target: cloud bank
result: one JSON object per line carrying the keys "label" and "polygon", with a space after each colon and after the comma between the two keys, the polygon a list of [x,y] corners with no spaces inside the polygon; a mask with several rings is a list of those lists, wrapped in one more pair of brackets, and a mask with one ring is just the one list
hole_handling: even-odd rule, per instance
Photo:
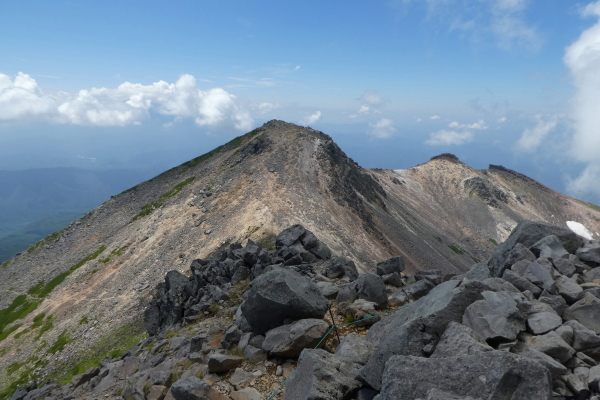
{"label": "cloud bank", "polygon": [[519,140],[517,141],[516,146],[517,150],[523,152],[532,152],[536,150],[551,131],[557,126],[559,115],[553,115],[549,117],[544,117],[541,115],[536,115],[537,123],[534,128],[528,128],[524,130]]}
{"label": "cloud bank", "polygon": [[[230,124],[240,130],[250,130],[254,122],[250,113],[238,98],[221,88],[215,88],[204,91],[197,88],[197,80],[191,75],[182,75],[174,84],[161,81],[148,85],[125,82],[115,89],[99,88],[85,89],[73,94],[62,92],[50,95],[44,94],[35,80],[28,75],[21,72],[12,80],[8,75],[0,74],[0,120],[20,120],[32,117],[43,118],[54,122],[79,125],[104,126],[119,126],[138,125],[150,118],[153,113],[176,118],[191,118],[199,126],[214,126],[222,124]],[[264,110],[274,109],[267,102],[257,108]]]}
{"label": "cloud bank", "polygon": [[430,134],[430,138],[424,143],[431,146],[450,145],[461,145],[472,141],[474,137],[473,133],[469,131],[460,132],[447,130],[439,130],[441,131],[434,132]]}
{"label": "cloud bank", "polygon": [[377,138],[381,138],[383,139],[391,137],[396,130],[396,129],[392,120],[385,118],[380,118],[377,122],[369,124],[369,129],[367,133],[372,136]]}
{"label": "cloud bank", "polygon": [[571,153],[573,158],[587,164],[583,172],[568,184],[569,191],[576,195],[587,194],[591,193],[600,196],[600,159],[598,155],[600,151],[600,17],[600,0],[587,5],[583,10],[583,15],[597,18],[595,25],[583,32],[579,38],[566,49],[564,61],[570,72],[577,90],[576,94],[572,101],[572,115],[574,127],[574,132]]}

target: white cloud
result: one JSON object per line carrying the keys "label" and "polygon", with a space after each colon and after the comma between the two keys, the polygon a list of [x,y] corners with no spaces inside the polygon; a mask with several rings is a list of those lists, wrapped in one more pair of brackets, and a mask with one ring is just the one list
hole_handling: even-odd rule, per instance
{"label": "white cloud", "polygon": [[[575,160],[587,163],[585,170],[567,186],[574,195],[581,195],[587,193],[593,193],[600,196],[600,160],[598,156],[600,152],[600,48],[600,21],[597,20],[593,26],[583,32],[577,40],[566,49],[564,61],[570,72],[576,87],[576,93],[572,101],[572,113],[574,132],[571,153]],[[600,17],[600,0],[587,5],[583,10],[583,16]]]}
{"label": "white cloud", "polygon": [[456,121],[452,122],[448,125],[449,127],[454,129],[459,128],[474,129],[479,130],[483,130],[487,129],[487,127],[484,120],[480,120],[472,124],[460,124]]}
{"label": "white cloud", "polygon": [[507,119],[506,117],[502,117],[496,120],[498,121],[496,122],[500,123],[504,123]]}
{"label": "white cloud", "polygon": [[387,138],[391,137],[396,130],[392,120],[385,118],[381,118],[380,120],[374,123],[369,124],[368,134],[377,138]]}
{"label": "white cloud", "polygon": [[296,66],[293,71],[296,71],[300,69],[302,67],[300,66]]}
{"label": "white cloud", "polygon": [[38,86],[36,81],[28,75],[21,72],[12,81],[8,75],[0,74],[0,120],[14,120],[34,116],[43,115],[49,113],[55,105],[52,98],[44,95]]}
{"label": "white cloud", "polygon": [[431,146],[448,145],[461,145],[472,141],[474,137],[473,133],[469,131],[457,132],[458,131],[439,130],[441,131],[434,132],[430,134],[430,138],[424,143]]}
{"label": "white cloud", "polygon": [[262,115],[270,112],[281,107],[282,106],[278,103],[273,103],[265,102],[258,104],[256,107]]}
{"label": "white cloud", "polygon": [[220,88],[215,88],[204,91],[198,89],[195,78],[191,75],[183,75],[173,84],[161,81],[148,85],[125,82],[115,89],[101,88],[84,89],[74,94],[60,92],[54,95],[44,95],[33,78],[20,72],[13,81],[6,75],[0,74],[0,120],[20,119],[30,116],[38,116],[54,122],[82,125],[107,126],[117,126],[138,125],[155,113],[161,115],[194,119],[196,124],[202,126],[212,126],[228,123],[241,130],[251,129],[253,122],[252,117],[235,96]]}
{"label": "white cloud", "polygon": [[316,111],[315,113],[308,116],[304,118],[302,123],[305,125],[309,125],[313,124],[317,122],[321,119],[322,115],[323,114],[319,111]]}
{"label": "white cloud", "polygon": [[536,115],[537,123],[535,127],[525,129],[516,144],[517,151],[531,152],[537,149],[546,137],[556,126],[560,115],[555,115],[545,118],[540,115]]}
{"label": "white cloud", "polygon": [[366,90],[361,97],[361,100],[366,103],[372,105],[378,105],[383,103],[383,98],[379,95],[377,91],[371,90]]}
{"label": "white cloud", "polygon": [[363,114],[368,113],[369,111],[369,107],[365,106],[361,106],[361,107],[358,112],[358,113]]}
{"label": "white cloud", "polygon": [[430,116],[430,120],[437,120],[441,118],[439,115],[432,115],[434,116]]}

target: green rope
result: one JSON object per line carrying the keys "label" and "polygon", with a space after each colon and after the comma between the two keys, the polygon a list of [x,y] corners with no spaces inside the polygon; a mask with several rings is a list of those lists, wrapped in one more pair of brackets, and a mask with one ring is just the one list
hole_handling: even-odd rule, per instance
{"label": "green rope", "polygon": [[[397,311],[410,305],[409,303],[404,306],[375,315],[337,327],[334,320],[333,325],[322,338],[319,342],[313,349],[317,349],[326,339],[333,330],[336,329],[345,327],[361,322]],[[296,371],[294,370],[281,384],[266,400],[272,400],[279,392],[285,385],[289,379],[293,376]]]}

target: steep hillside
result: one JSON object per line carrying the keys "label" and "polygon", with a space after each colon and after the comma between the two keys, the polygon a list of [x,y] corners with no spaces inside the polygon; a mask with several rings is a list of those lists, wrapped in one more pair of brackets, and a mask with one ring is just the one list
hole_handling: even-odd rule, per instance
{"label": "steep hillside", "polygon": [[521,218],[564,224],[567,220],[581,222],[593,232],[600,231],[600,213],[587,205],[553,191],[508,170],[496,168],[479,172],[451,157],[441,157],[407,170],[365,170],[348,158],[329,136],[314,130],[279,121],[271,122],[206,154],[113,197],[71,225],[35,245],[0,267],[0,388],[17,379],[26,380],[36,375],[62,377],[92,353],[101,355],[103,349],[118,350],[132,344],[143,332],[139,317],[151,298],[153,288],[164,279],[165,273],[173,268],[188,274],[190,263],[234,242],[242,242],[250,238],[268,248],[274,245],[274,234],[298,222],[316,234],[335,253],[353,259],[361,271],[373,270],[376,263],[398,254],[405,256],[407,272],[436,267],[447,273],[464,271],[474,263],[487,258]]}

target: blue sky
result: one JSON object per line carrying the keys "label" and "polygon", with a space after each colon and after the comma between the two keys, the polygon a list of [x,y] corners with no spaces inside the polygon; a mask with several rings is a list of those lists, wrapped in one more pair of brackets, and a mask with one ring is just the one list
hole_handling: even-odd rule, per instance
{"label": "blue sky", "polygon": [[153,168],[156,172],[204,152],[273,118],[311,126],[331,135],[349,155],[365,167],[408,168],[442,152],[451,152],[478,169],[497,163],[523,172],[558,190],[593,202],[600,203],[600,24],[600,2],[504,0],[428,0],[293,2],[271,1],[121,1],[85,2],[53,1],[0,1],[0,169],[60,166]]}

